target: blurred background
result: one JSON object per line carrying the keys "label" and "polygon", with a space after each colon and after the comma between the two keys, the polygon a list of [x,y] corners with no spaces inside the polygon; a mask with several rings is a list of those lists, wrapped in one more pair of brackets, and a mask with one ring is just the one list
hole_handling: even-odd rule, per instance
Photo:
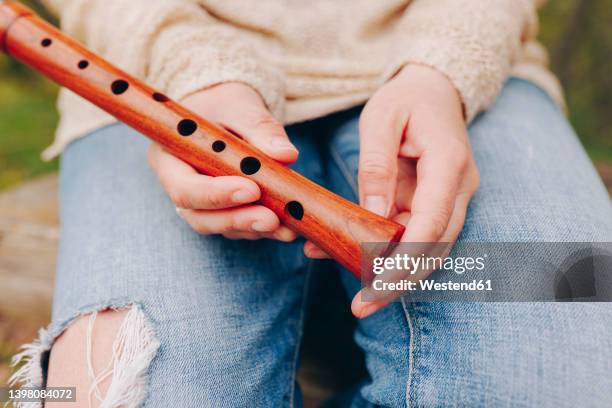
{"label": "blurred background", "polygon": [[[0,56],[0,386],[5,383],[9,373],[8,362],[18,345],[34,338],[36,329],[48,319],[52,272],[54,267],[57,238],[57,222],[55,194],[56,182],[54,175],[58,168],[58,161],[44,162],[40,159],[41,151],[51,142],[58,117],[54,105],[58,88],[32,71],[7,58]],[[559,77],[564,86],[569,109],[569,118],[610,189],[612,182],[612,69],[612,0],[553,0],[541,12],[541,40],[549,50],[552,69]],[[36,3],[26,1],[32,6],[44,13]],[[32,256],[31,248],[36,248],[36,257]]]}

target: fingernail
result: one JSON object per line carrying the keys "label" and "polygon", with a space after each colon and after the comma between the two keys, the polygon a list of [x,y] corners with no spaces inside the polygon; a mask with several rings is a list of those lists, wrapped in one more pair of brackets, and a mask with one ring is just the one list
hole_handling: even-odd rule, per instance
{"label": "fingernail", "polygon": [[250,202],[255,200],[255,196],[254,195],[250,190],[243,189],[237,191],[233,193],[231,197],[233,202],[238,203],[243,203]]}
{"label": "fingernail", "polygon": [[286,242],[290,242],[294,240],[295,238],[295,234],[290,230],[286,228],[280,228],[274,233],[275,238],[281,241]]}
{"label": "fingernail", "polygon": [[269,228],[264,221],[258,220],[260,221],[255,221],[255,222],[251,224],[251,229],[256,232],[268,232],[269,230]]}
{"label": "fingernail", "polygon": [[377,195],[372,196],[366,196],[365,198],[364,205],[366,209],[376,214],[383,216],[387,216],[387,201],[385,196]]}
{"label": "fingernail", "polygon": [[366,305],[360,310],[359,317],[361,319],[365,318],[373,314],[377,311],[377,304],[375,303],[370,303]]}
{"label": "fingernail", "polygon": [[281,139],[277,138],[273,140],[272,145],[275,148],[279,150],[290,150],[298,152],[297,151],[297,150],[293,144],[288,141]]}

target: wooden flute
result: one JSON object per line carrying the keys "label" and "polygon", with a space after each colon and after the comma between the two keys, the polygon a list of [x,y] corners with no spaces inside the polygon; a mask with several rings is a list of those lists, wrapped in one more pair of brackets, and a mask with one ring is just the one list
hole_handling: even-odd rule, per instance
{"label": "wooden flute", "polygon": [[282,223],[313,242],[359,278],[364,256],[361,243],[367,242],[388,243],[379,246],[378,254],[367,254],[367,258],[384,255],[404,232],[404,226],[368,211],[338,196],[270,158],[235,135],[195,114],[99,57],[39,17],[34,12],[17,1],[0,1],[0,47],[5,53],[30,66],[52,80],[74,92],[129,126],[163,146],[170,152],[202,173],[213,176],[233,175],[248,177],[259,185],[261,192],[259,203],[275,212]]}

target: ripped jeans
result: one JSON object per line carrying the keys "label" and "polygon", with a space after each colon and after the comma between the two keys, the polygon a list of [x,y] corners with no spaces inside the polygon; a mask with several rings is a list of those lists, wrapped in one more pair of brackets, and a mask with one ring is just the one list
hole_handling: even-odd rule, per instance
{"label": "ripped jeans", "polygon": [[[147,140],[120,124],[103,128],[69,146],[62,159],[61,182],[62,237],[52,322],[32,355],[34,363],[22,377],[44,382],[39,359],[76,315],[104,309],[132,306],[130,325],[144,325],[144,336],[133,338],[147,364],[143,367],[146,387],[136,402],[148,407],[301,407],[302,399],[296,381],[300,341],[310,298],[316,297],[309,282],[317,263],[306,259],[302,251],[303,240],[288,244],[271,241],[231,241],[218,236],[199,236],[179,217],[146,161]],[[504,406],[547,407],[608,406],[612,400],[612,303],[417,303],[397,302],[359,323],[354,338],[364,352],[369,379],[346,400],[349,406],[422,407],[467,407]],[[472,200],[460,241],[603,241],[612,241],[612,207],[607,193],[566,119],[542,91],[528,82],[511,78],[494,106],[470,126],[471,143],[481,174],[481,188]],[[288,134],[301,153],[293,168],[348,199],[357,200],[358,108],[316,120],[287,127]],[[346,293],[352,298],[361,285],[345,271],[339,271]]]}

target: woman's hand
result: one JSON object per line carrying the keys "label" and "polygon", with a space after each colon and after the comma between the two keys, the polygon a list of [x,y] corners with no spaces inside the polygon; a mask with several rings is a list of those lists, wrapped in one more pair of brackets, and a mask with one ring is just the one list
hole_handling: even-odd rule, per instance
{"label": "woman's hand", "polygon": [[[359,178],[360,202],[366,208],[378,214],[391,217],[406,225],[406,230],[401,242],[422,243],[436,242],[449,243],[455,242],[464,224],[468,204],[479,183],[479,174],[472,155],[460,97],[453,85],[446,77],[434,69],[419,65],[406,65],[396,76],[377,91],[365,106],[360,119],[360,149]],[[353,313],[359,317],[366,317],[379,310],[400,294],[396,292],[382,297],[378,294],[370,295],[371,288],[366,287],[354,297],[352,305]],[[319,258],[325,254],[309,242],[305,249],[306,255]],[[377,298],[371,301],[362,301],[363,293],[369,293],[368,299]]]}
{"label": "woman's hand", "polygon": [[[260,205],[251,204],[260,198],[260,189],[256,183],[246,178],[236,176],[212,177],[200,174],[187,164],[164,150],[159,144],[153,144],[149,150],[149,162],[159,178],[162,185],[176,206],[179,214],[194,230],[202,234],[220,234],[231,239],[248,239],[271,238],[283,241],[291,241],[296,238],[296,234],[281,224],[277,216],[270,210]],[[239,83],[224,83],[196,93],[182,100],[183,104],[196,113],[236,133],[274,159],[282,163],[288,164],[297,160],[298,152],[288,139],[283,127],[268,111],[258,93],[247,85]]]}

